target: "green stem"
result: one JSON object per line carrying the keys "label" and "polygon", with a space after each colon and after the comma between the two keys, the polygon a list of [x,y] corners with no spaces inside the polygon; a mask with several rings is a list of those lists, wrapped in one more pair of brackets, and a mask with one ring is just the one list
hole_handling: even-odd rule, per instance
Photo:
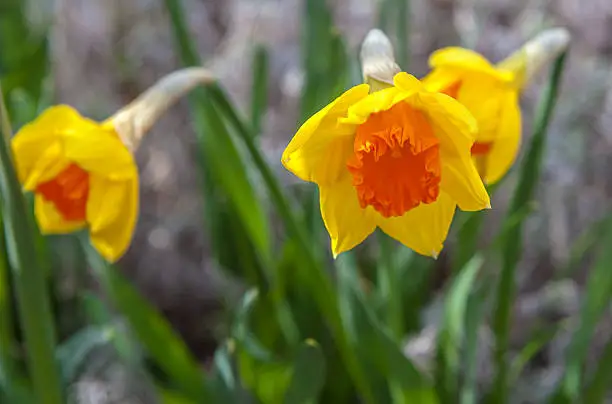
{"label": "green stem", "polygon": [[12,162],[8,140],[11,131],[4,103],[0,96],[0,119],[2,124],[0,142],[0,194],[4,220],[4,227],[9,263],[12,271],[18,306],[20,323],[22,328],[27,349],[28,368],[40,403],[47,404],[59,404],[63,403],[58,369],[54,358],[55,332],[45,277],[38,262],[34,237],[30,230],[30,217]]}
{"label": "green stem", "polygon": [[[507,403],[508,393],[508,359],[507,355],[511,322],[511,311],[515,294],[515,270],[521,255],[522,233],[522,220],[507,233],[502,253],[502,268],[496,294],[497,298],[493,323],[493,328],[496,339],[496,343],[494,359],[496,364],[497,372],[493,387],[493,398],[492,402],[502,404]],[[542,157],[545,149],[547,128],[551,118],[558,92],[566,54],[564,53],[555,61],[548,85],[540,103],[536,120],[534,134],[520,172],[520,179],[505,220],[510,220],[528,204],[532,199],[537,185],[542,164]]]}

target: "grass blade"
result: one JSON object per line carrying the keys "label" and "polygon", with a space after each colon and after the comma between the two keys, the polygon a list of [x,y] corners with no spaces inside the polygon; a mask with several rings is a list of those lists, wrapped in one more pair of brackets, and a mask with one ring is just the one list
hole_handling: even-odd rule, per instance
{"label": "grass blade", "polygon": [[[218,86],[213,85],[206,88],[195,89],[190,97],[195,130],[203,164],[203,170],[207,171],[206,175],[220,185],[229,198],[235,212],[240,218],[255,247],[261,255],[268,259],[270,254],[270,241],[268,223],[263,209],[246,174],[246,169],[234,144],[215,106],[210,99],[212,91]],[[200,64],[195,48],[186,28],[184,15],[178,0],[165,0],[166,7],[169,13],[177,45],[177,50],[184,66],[196,66]]]}
{"label": "grass blade", "polygon": [[[238,115],[222,90],[217,86],[210,86],[210,94],[222,112],[226,115],[230,123],[235,126],[236,131],[245,145],[254,163],[262,177],[278,213],[291,235],[296,238],[305,261],[311,270],[309,280],[314,299],[331,330],[346,368],[351,375],[354,383],[366,402],[373,402],[373,397],[362,369],[349,343],[346,332],[343,327],[333,287],[329,279],[315,257],[310,241],[294,215],[287,200],[284,195],[279,184],[272,171],[255,142],[250,129]],[[180,53],[185,63],[196,64],[198,59],[193,43],[189,37],[186,27],[182,9],[178,0],[164,0],[170,13]]]}
{"label": "grass blade", "polygon": [[16,342],[14,332],[14,326],[12,296],[10,285],[10,270],[6,253],[6,246],[4,238],[2,212],[0,208],[0,384],[10,384],[16,372],[16,362],[14,359],[14,354],[16,347]]}
{"label": "grass blade", "polygon": [[74,334],[66,341],[59,346],[56,351],[56,356],[61,369],[62,378],[66,386],[76,381],[84,366],[86,366],[87,357],[92,350],[111,341],[113,337],[113,327],[89,326]]}
{"label": "grass blade", "polygon": [[0,127],[0,194],[7,253],[16,291],[20,323],[23,330],[28,354],[28,367],[40,404],[62,404],[62,395],[58,369],[54,358],[55,340],[55,330],[47,286],[44,274],[39,266],[34,236],[31,232],[30,215],[12,164],[12,158],[9,143],[11,131],[5,105],[2,97],[0,97]]}
{"label": "grass blade", "polygon": [[[496,340],[495,354],[496,374],[493,389],[493,403],[505,404],[508,397],[508,360],[507,356],[511,318],[511,309],[515,292],[515,270],[521,256],[522,234],[522,222],[510,229],[505,237],[502,248],[502,268],[497,287],[497,299],[495,303],[493,329]],[[546,141],[546,131],[552,115],[557,97],[566,54],[564,53],[555,61],[548,85],[542,97],[536,117],[534,133],[521,168],[519,182],[513,196],[507,216],[508,220],[532,200],[538,183]]]}
{"label": "grass blade", "polygon": [[268,95],[267,91],[268,87],[269,63],[269,58],[267,50],[264,46],[258,46],[255,50],[253,61],[253,68],[251,104],[251,123],[253,130],[253,134],[257,136],[262,133],[262,125],[261,123],[266,111],[267,105]]}
{"label": "grass blade", "polygon": [[609,391],[610,387],[612,384],[612,341],[609,341],[606,345],[602,354],[599,359],[598,366],[584,392],[582,396],[585,403],[594,404],[603,404],[605,401],[606,395]]}
{"label": "grass blade", "polygon": [[462,383],[460,393],[460,404],[477,404],[477,391],[478,375],[477,371],[478,363],[478,354],[481,347],[479,345],[479,331],[484,318],[487,293],[488,289],[482,287],[470,297],[466,311],[465,324],[466,331],[465,334],[465,354],[464,359],[465,363],[464,368],[465,376]]}
{"label": "grass blade", "polygon": [[383,299],[388,302],[387,315],[387,324],[395,340],[400,342],[404,335],[404,316],[401,297],[401,286],[399,270],[395,264],[394,250],[392,247],[392,241],[385,233],[379,232],[380,256],[380,260],[381,264],[378,269],[378,285]]}
{"label": "grass blade", "polygon": [[445,298],[443,321],[437,348],[438,365],[436,371],[437,384],[439,395],[444,396],[444,402],[448,401],[457,396],[459,389],[458,382],[460,370],[460,357],[465,338],[465,324],[470,294],[478,273],[485,259],[480,255],[476,255],[468,262],[451,284]]}
{"label": "grass blade", "polygon": [[293,363],[293,374],[291,380],[284,398],[284,403],[289,404],[313,404],[319,402],[318,398],[320,393],[324,386],[326,378],[325,359],[324,354],[317,342],[313,340],[307,340],[298,351]]}
{"label": "grass blade", "polygon": [[397,54],[399,66],[405,71],[409,71],[410,45],[410,39],[409,35],[410,21],[409,22],[410,14],[410,0],[395,0],[396,14],[397,21],[396,22],[396,34],[398,47]]}
{"label": "grass blade", "polygon": [[166,373],[173,383],[186,395],[195,401],[212,400],[213,396],[206,386],[204,376],[201,372],[196,359],[192,356],[184,342],[178,336],[167,321],[119,274],[118,269],[105,262],[89,244],[85,237],[80,238],[88,262],[94,273],[113,303],[127,319],[134,333],[159,367]]}
{"label": "grass blade", "polygon": [[359,283],[358,275],[350,253],[345,253],[336,260],[340,286],[340,296],[346,328],[350,330],[355,349],[358,353],[362,363],[366,364],[373,383],[378,379],[388,386],[388,394],[382,395],[377,395],[377,402],[386,402],[387,396],[395,403],[419,403],[428,404],[437,402],[431,383],[404,354],[399,346],[375,315],[368,304]]}
{"label": "grass blade", "polygon": [[565,397],[571,402],[578,399],[583,385],[582,374],[583,365],[586,359],[589,349],[591,340],[598,322],[606,310],[612,294],[612,272],[609,265],[612,261],[612,250],[610,246],[612,242],[612,226],[608,226],[607,232],[601,240],[599,257],[591,271],[586,287],[585,297],[579,318],[580,323],[573,336],[567,351],[565,375],[561,384],[561,391],[556,395]]}

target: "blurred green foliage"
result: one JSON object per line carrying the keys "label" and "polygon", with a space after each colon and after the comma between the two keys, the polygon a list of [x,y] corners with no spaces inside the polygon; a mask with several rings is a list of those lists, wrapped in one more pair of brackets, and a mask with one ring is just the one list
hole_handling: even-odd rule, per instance
{"label": "blurred green foliage", "polygon": [[[104,300],[83,288],[78,301],[79,331],[63,333],[57,346],[54,328],[69,307],[53,299],[53,273],[61,270],[33,225],[28,202],[18,187],[7,146],[12,130],[31,120],[44,105],[43,84],[47,76],[47,35],[32,28],[26,20],[23,1],[3,0],[0,10],[0,78],[7,111],[2,109],[2,140],[0,144],[0,316],[0,403],[61,403],[89,363],[90,353],[102,346],[112,346],[123,362],[149,376],[161,401],[165,403],[384,403],[507,403],[514,383],[524,368],[555,334],[555,329],[536,334],[516,355],[511,355],[509,340],[516,273],[521,250],[523,224],[531,211],[546,147],[546,131],[558,92],[564,57],[556,61],[523,159],[518,165],[519,178],[503,227],[484,250],[477,247],[486,212],[458,215],[453,231],[458,240],[444,288],[443,311],[431,367],[416,363],[403,351],[406,338],[421,331],[423,311],[431,301],[434,261],[417,255],[383,235],[334,261],[325,252],[326,238],[318,210],[318,196],[314,186],[305,184],[294,193],[283,189],[257,144],[265,120],[269,71],[268,50],[260,45],[254,50],[251,107],[244,117],[217,83],[193,92],[190,101],[204,205],[205,227],[212,241],[212,257],[226,273],[248,286],[240,301],[228,308],[232,316],[209,366],[201,365],[165,318],[112,266],[103,261],[80,234],[74,237],[71,252],[79,272],[88,267],[106,296]],[[600,250],[586,287],[581,316],[568,349],[564,376],[549,401],[602,403],[612,379],[612,343],[607,344],[596,370],[584,366],[596,325],[608,306],[612,291],[611,252],[612,228],[609,217],[580,238],[569,266],[597,246]],[[305,0],[303,11],[302,59],[305,77],[299,124],[356,81],[357,56],[347,50],[325,0]],[[388,29],[393,25],[399,62],[406,70],[410,53],[410,3],[406,0],[380,1],[379,25]],[[179,0],[164,0],[174,33],[177,54],[184,66],[201,64]],[[479,352],[479,329],[490,321],[495,335],[494,381],[489,387],[477,383],[477,356]],[[281,222],[282,238],[272,237],[275,222]],[[117,322],[117,312],[126,324]]]}

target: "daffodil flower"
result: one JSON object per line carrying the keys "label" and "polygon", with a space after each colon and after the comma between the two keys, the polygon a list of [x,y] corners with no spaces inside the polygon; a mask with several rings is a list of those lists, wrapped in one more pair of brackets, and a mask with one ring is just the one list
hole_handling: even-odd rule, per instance
{"label": "daffodil flower", "polygon": [[25,190],[35,192],[35,215],[42,234],[68,233],[87,227],[94,247],[109,261],[114,261],[126,251],[131,241],[138,215],[138,171],[131,153],[118,136],[112,124],[101,124],[83,117],[70,106],[60,105],[51,107],[45,111],[34,121],[24,126],[13,138],[12,145],[18,176]]}
{"label": "daffodil flower", "polygon": [[470,156],[476,130],[476,122],[466,108],[447,95],[426,90],[420,81],[407,73],[396,74],[390,87],[371,93],[369,84],[362,84],[350,89],[305,122],[282,154],[282,162],[286,168],[302,180],[316,183],[320,191],[320,206],[323,220],[331,238],[331,246],[334,256],[351,249],[360,243],[378,227],[390,236],[423,255],[437,256],[442,248],[457,205],[463,210],[474,211],[490,207],[489,197]]}
{"label": "daffodil flower", "polygon": [[199,68],[189,68],[174,72],[163,78],[134,101],[100,124],[82,116],[72,107],[64,105],[53,106],[44,111],[37,119],[21,128],[12,140],[12,149],[18,177],[24,190],[35,193],[34,207],[36,220],[43,234],[64,234],[86,228],[89,232],[91,243],[106,260],[113,262],[119,259],[127,250],[131,242],[138,217],[139,203],[139,174],[133,155],[141,140],[155,122],[173,103],[197,85],[210,82],[214,79],[207,70]]}
{"label": "daffodil flower", "polygon": [[429,62],[432,72],[423,79],[425,86],[432,91],[440,91],[458,100],[472,113],[478,124],[478,132],[472,151],[474,161],[485,183],[492,184],[500,180],[510,168],[516,159],[521,144],[521,113],[519,103],[520,91],[540,68],[566,48],[569,41],[569,35],[565,29],[551,29],[540,34],[506,59],[495,66],[481,55],[471,50],[455,47],[444,48],[436,51],[430,56]]}
{"label": "daffodil flower", "polygon": [[430,90],[442,92],[458,100],[472,113],[478,124],[478,133],[471,151],[476,165],[485,183],[495,183],[509,170],[517,155],[521,140],[521,115],[518,100],[520,87],[518,77],[515,72],[494,66],[476,52],[461,48],[451,47],[438,50],[431,55],[429,63],[433,70],[423,81]]}

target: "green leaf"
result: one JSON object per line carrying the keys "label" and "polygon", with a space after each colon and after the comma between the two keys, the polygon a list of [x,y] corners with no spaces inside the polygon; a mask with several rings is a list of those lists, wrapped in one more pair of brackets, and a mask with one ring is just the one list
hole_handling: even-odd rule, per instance
{"label": "green leaf", "polygon": [[512,385],[517,382],[524,368],[534,356],[542,350],[556,336],[558,329],[556,327],[551,329],[538,330],[530,339],[529,341],[521,350],[512,361],[509,377],[509,384]]}
{"label": "green leaf", "polygon": [[15,338],[14,331],[13,306],[10,277],[10,271],[4,238],[2,212],[0,208],[0,384],[9,384],[16,375],[17,369],[17,362],[15,356],[17,346],[17,342]]}
{"label": "green leaf", "polygon": [[477,356],[480,349],[479,342],[479,330],[484,318],[488,288],[482,287],[471,296],[468,302],[468,307],[466,311],[465,324],[466,331],[465,334],[465,345],[464,368],[465,376],[461,385],[460,398],[460,404],[476,404],[477,400]]}
{"label": "green leaf", "polygon": [[[496,404],[503,404],[507,402],[508,392],[508,351],[511,315],[511,310],[514,299],[515,289],[515,269],[521,257],[523,221],[521,221],[504,235],[502,250],[502,268],[497,287],[496,299],[492,325],[496,340],[495,354],[496,372],[492,390],[493,394],[492,399]],[[506,217],[506,221],[513,220],[513,216],[531,202],[534,197],[540,174],[546,142],[546,134],[548,125],[552,115],[559,88],[566,54],[564,53],[556,60],[551,73],[549,82],[540,102],[534,128],[534,134],[528,147],[526,155],[520,168],[519,181],[509,207]]]}
{"label": "green leaf", "polygon": [[10,146],[11,130],[8,116],[2,95],[0,98],[0,206],[2,213],[7,255],[12,272],[19,312],[19,321],[24,334],[29,370],[38,398],[42,404],[59,404],[63,402],[58,369],[54,359],[55,337],[55,329],[53,317],[50,308],[50,301],[44,272],[38,262],[35,238],[31,231],[32,227],[31,218],[14,169]]}
{"label": "green leaf", "polygon": [[14,380],[9,384],[3,384],[1,379],[0,381],[0,403],[8,403],[31,404],[38,404],[40,401],[36,399],[35,393],[31,390],[31,386],[29,386],[21,380]]}
{"label": "green leaf", "polygon": [[[353,341],[353,345],[363,363],[367,365],[372,379],[382,378],[388,383],[394,402],[401,403],[436,403],[437,399],[431,381],[419,372],[412,362],[407,358],[389,333],[367,305],[357,277],[357,272],[353,265],[350,253],[345,253],[336,260],[340,287],[341,308],[346,327],[349,331]],[[384,399],[384,395],[378,397],[378,402]]]}
{"label": "green leaf", "polygon": [[409,34],[410,24],[410,0],[395,0],[395,4],[396,26],[397,47],[398,63],[402,70],[409,71],[410,45],[410,38]]}
{"label": "green leaf", "polygon": [[237,310],[232,333],[235,341],[238,366],[241,381],[245,387],[259,399],[262,403],[271,404],[281,403],[284,394],[291,378],[291,372],[287,365],[276,359],[257,339],[250,330],[250,317],[253,312],[259,297],[258,291],[254,288],[245,293]]}
{"label": "green leaf", "polygon": [[448,338],[445,349],[447,356],[453,358],[453,366],[457,369],[459,362],[459,351],[464,339],[464,321],[471,291],[477,275],[484,262],[483,256],[477,253],[465,266],[460,273],[454,280],[448,291],[445,304],[443,329],[446,331]]}
{"label": "green leaf", "polygon": [[229,403],[236,403],[245,402],[246,398],[239,379],[232,355],[235,353],[236,345],[234,340],[228,340],[214,352],[214,376],[210,382],[211,388],[215,390],[217,401]]}
{"label": "green leaf", "polygon": [[396,254],[405,248],[392,245],[392,240],[385,233],[379,233],[380,256],[378,270],[378,285],[381,297],[387,302],[386,311],[386,318],[388,327],[392,332],[393,338],[397,341],[401,341],[404,335],[404,316],[401,298],[400,268],[396,264]]}
{"label": "green leaf", "polygon": [[598,322],[607,309],[612,293],[612,272],[609,267],[612,260],[612,226],[608,226],[607,231],[601,241],[599,248],[599,256],[591,271],[586,287],[584,300],[579,318],[580,322],[567,349],[565,374],[559,390],[556,395],[560,401],[561,395],[571,401],[577,400],[583,387],[582,368],[590,348],[590,342],[593,336]]}
{"label": "green leaf", "polygon": [[[349,346],[346,333],[342,326],[340,315],[334,295],[334,289],[326,274],[316,258],[311,243],[293,212],[285,196],[279,183],[263,155],[255,143],[250,126],[245,124],[229,101],[227,97],[220,87],[216,85],[208,86],[208,94],[214,97],[216,105],[234,128],[246,147],[250,156],[262,177],[278,214],[291,234],[298,242],[302,256],[309,269],[309,287],[313,293],[314,300],[329,326],[344,363],[363,399],[367,402],[373,401],[363,370]],[[178,46],[178,50],[184,63],[188,65],[195,65],[199,64],[196,48],[190,38],[182,9],[178,0],[165,0],[166,7],[169,13]],[[318,0],[311,0],[306,4],[310,7],[312,1],[316,1],[318,7],[325,7],[324,1]],[[322,58],[312,58],[313,63]],[[328,12],[326,19],[331,17]],[[310,23],[316,20],[311,18]]]}
{"label": "green leaf", "polygon": [[211,399],[213,396],[206,386],[205,378],[200,369],[196,360],[191,354],[185,344],[174,331],[166,319],[159,314],[120,274],[117,269],[105,262],[89,244],[85,237],[80,237],[81,242],[86,253],[87,260],[112,302],[128,321],[134,334],[145,348],[155,362],[167,375],[176,387],[189,398],[198,401],[205,399]]}
{"label": "green leaf", "polygon": [[269,64],[268,50],[262,45],[256,47],[254,54],[252,72],[253,72],[252,81],[251,108],[251,123],[253,130],[253,134],[257,135],[261,134],[262,128],[261,123],[266,111],[267,107],[268,96],[267,92],[268,88]]}
{"label": "green leaf", "polygon": [[591,378],[582,395],[584,403],[595,404],[603,404],[612,384],[612,339],[606,345],[601,355],[600,355],[597,368]]}
{"label": "green leaf", "polygon": [[[229,200],[235,215],[239,217],[246,233],[260,255],[264,257],[264,262],[270,258],[270,233],[266,216],[262,204],[258,199],[253,187],[248,178],[245,164],[242,160],[240,155],[219,112],[218,105],[210,101],[220,89],[214,84],[208,87],[194,90],[190,98],[191,109],[200,155],[202,174],[203,178],[211,179],[219,185]],[[199,66],[200,62],[194,43],[189,34],[182,9],[178,0],[164,0],[169,14],[178,52],[183,65],[188,66]],[[234,109],[232,105],[224,106]]]}
{"label": "green leaf", "polygon": [[304,230],[304,226],[298,221],[273,172],[255,143],[249,128],[239,116],[220,87],[210,87],[216,103],[244,142],[250,155],[261,174],[279,216],[283,221],[290,235],[294,237],[299,250],[300,266],[307,267],[308,273],[303,286],[307,288],[329,326],[345,366],[357,388],[366,402],[373,402],[364,373],[349,346],[346,333],[342,325],[335,298],[335,293],[332,285],[313,251],[312,242]]}
{"label": "green leaf", "polygon": [[113,327],[89,326],[74,334],[57,348],[56,353],[57,360],[61,369],[62,378],[64,385],[68,385],[74,382],[86,363],[90,352],[97,347],[104,345],[111,341],[113,337]]}
{"label": "green leaf", "polygon": [[284,399],[284,404],[302,404],[315,403],[319,402],[318,397],[324,386],[326,378],[325,357],[319,345],[313,340],[307,340],[298,351],[293,364],[293,371],[292,378]]}
{"label": "green leaf", "polygon": [[267,219],[262,206],[256,195],[252,186],[247,177],[245,167],[219,112],[209,99],[208,91],[197,91],[193,98],[193,114],[195,121],[195,127],[204,158],[211,173],[211,177],[223,188],[252,241],[257,248],[259,253],[266,257],[270,256],[270,238]]}
{"label": "green leaf", "polygon": [[460,375],[460,357],[465,338],[465,325],[467,309],[470,296],[478,272],[483,265],[484,259],[482,255],[477,254],[470,260],[454,279],[446,295],[443,320],[437,349],[438,365],[436,370],[437,376],[438,390],[449,399],[457,396],[458,392],[457,382]]}
{"label": "green leaf", "polygon": [[262,403],[269,404],[281,404],[292,377],[292,369],[285,363],[277,361],[265,361],[257,360],[245,350],[239,347],[238,352],[238,357],[241,379],[249,389]]}
{"label": "green leaf", "polygon": [[461,211],[457,216],[458,216],[456,221],[458,229],[456,237],[457,243],[457,249],[454,254],[453,267],[453,273],[456,274],[461,270],[474,255],[477,250],[478,239],[485,216],[482,212],[465,212]]}
{"label": "green leaf", "polygon": [[26,15],[26,2],[19,0],[3,0],[0,15],[0,63],[0,79],[4,85],[2,93],[8,104],[8,109],[16,123],[23,124],[32,119],[36,113],[42,92],[42,86],[46,76],[48,65],[48,41],[46,37],[46,32],[38,32],[28,23]]}
{"label": "green leaf", "polygon": [[578,268],[581,260],[589,255],[588,253],[598,244],[598,242],[612,224],[612,214],[608,213],[602,219],[597,221],[581,233],[577,238],[571,247],[568,258],[565,264],[556,274],[555,279],[568,278],[572,276],[574,271]]}

